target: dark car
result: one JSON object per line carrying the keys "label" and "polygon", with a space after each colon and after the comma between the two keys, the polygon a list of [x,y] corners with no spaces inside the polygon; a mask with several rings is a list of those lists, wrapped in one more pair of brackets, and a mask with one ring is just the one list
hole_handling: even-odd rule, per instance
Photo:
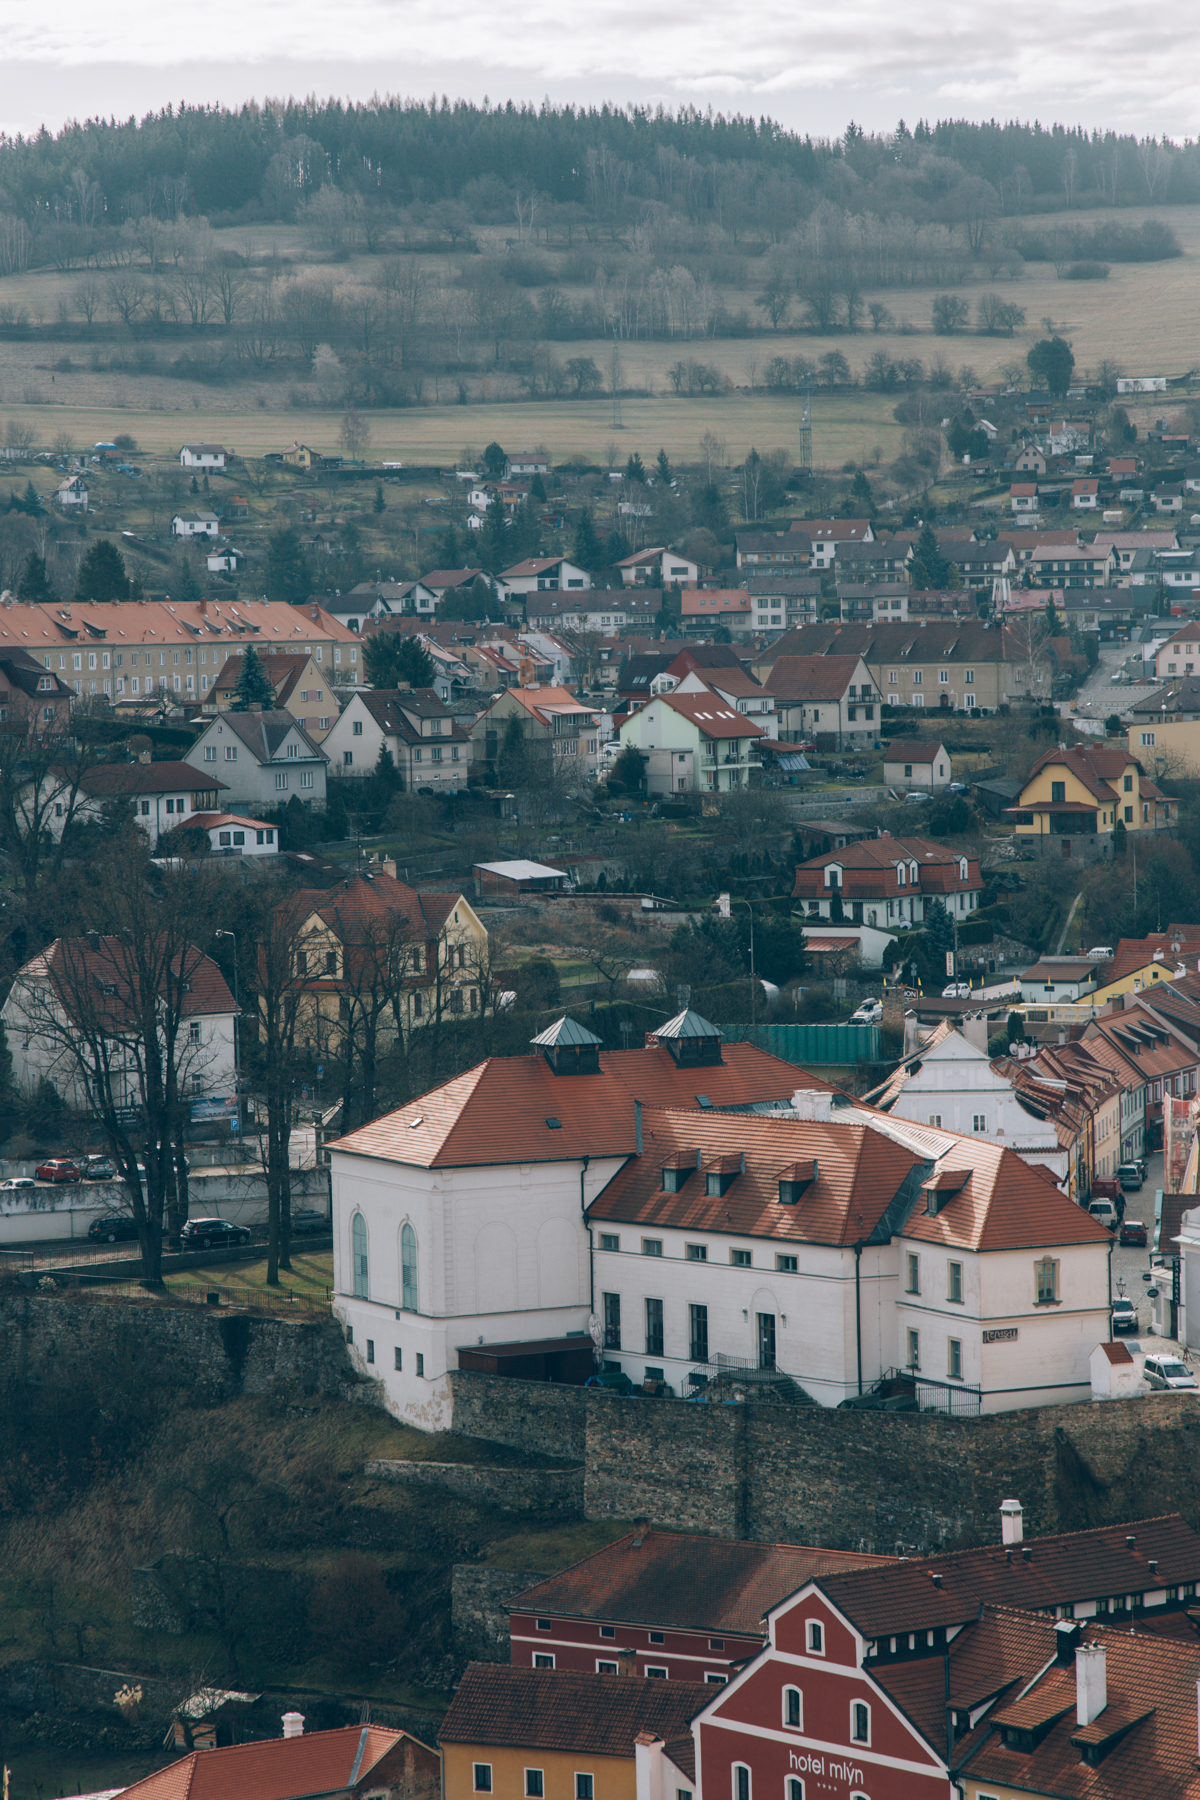
{"label": "dark car", "polygon": [[1111,1312],[1113,1332],[1136,1332],[1138,1328],[1138,1314],[1137,1307],[1130,1298],[1123,1296],[1113,1301]]}
{"label": "dark car", "polygon": [[309,1235],[330,1232],[331,1223],[324,1212],[314,1209],[297,1209],[291,1214],[291,1226],[293,1235]]}
{"label": "dark car", "polygon": [[83,1179],[82,1172],[76,1163],[68,1158],[54,1158],[40,1164],[35,1170],[35,1176],[37,1180],[55,1183],[77,1183]]}
{"label": "dark car", "polygon": [[250,1229],[219,1218],[188,1219],[182,1228],[180,1235],[181,1246],[187,1249],[225,1247],[249,1243],[252,1235]]}
{"label": "dark car", "polygon": [[1146,1226],[1143,1221],[1125,1218],[1120,1225],[1119,1234],[1120,1245],[1137,1246],[1146,1246],[1148,1242]]}
{"label": "dark car", "polygon": [[94,1219],[89,1226],[87,1234],[90,1241],[113,1242],[137,1238],[137,1228],[134,1220],[126,1215],[106,1215]]}

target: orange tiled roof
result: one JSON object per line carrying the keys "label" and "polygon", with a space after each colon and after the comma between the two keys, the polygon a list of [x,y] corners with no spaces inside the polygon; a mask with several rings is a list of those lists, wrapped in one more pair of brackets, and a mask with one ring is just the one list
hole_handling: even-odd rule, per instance
{"label": "orange tiled roof", "polygon": [[1054,1187],[1010,1149],[982,1140],[970,1139],[971,1171],[965,1184],[934,1214],[916,1209],[904,1227],[904,1235],[915,1240],[975,1251],[988,1251],[1026,1247],[1039,1249],[1068,1244],[1109,1244],[1112,1238],[1106,1227]]}
{"label": "orange tiled roof", "polygon": [[361,1788],[387,1785],[387,1772],[379,1767],[387,1755],[406,1740],[405,1732],[369,1725],[350,1727],[194,1752],[123,1790],[135,1800],[257,1800],[306,1800],[319,1795],[357,1793]]}
{"label": "orange tiled roof", "polygon": [[712,1699],[713,1689],[703,1683],[616,1677],[569,1670],[541,1669],[489,1663],[470,1663],[439,1731],[439,1742],[570,1750],[577,1753],[628,1758],[632,1763],[636,1738],[647,1730],[660,1738],[684,1736],[693,1716]]}

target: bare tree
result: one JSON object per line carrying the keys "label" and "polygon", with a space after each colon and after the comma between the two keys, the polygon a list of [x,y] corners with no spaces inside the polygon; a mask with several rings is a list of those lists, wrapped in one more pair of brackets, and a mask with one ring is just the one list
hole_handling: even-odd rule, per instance
{"label": "bare tree", "polygon": [[274,883],[259,890],[256,926],[257,949],[249,986],[257,1001],[256,1021],[266,1099],[266,1146],[264,1160],[268,1197],[268,1285],[278,1285],[280,1267],[290,1268],[290,1141],[292,1122],[291,1085],[295,1059],[297,1025],[307,981],[306,926],[311,910],[311,896],[280,892],[280,884]]}
{"label": "bare tree", "polygon": [[20,705],[14,695],[0,724],[0,846],[9,858],[29,900],[43,881],[57,879],[62,869],[69,831],[86,801],[83,779],[99,758],[102,722],[108,717],[104,701],[76,700],[69,715],[63,709],[57,677],[48,677],[56,690],[49,707],[41,705],[36,694]]}

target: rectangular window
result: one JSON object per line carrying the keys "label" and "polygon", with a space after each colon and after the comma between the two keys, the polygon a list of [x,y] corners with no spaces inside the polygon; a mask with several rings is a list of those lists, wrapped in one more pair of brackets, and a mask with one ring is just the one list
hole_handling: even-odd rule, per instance
{"label": "rectangular window", "polygon": [[870,1708],[865,1702],[855,1701],[851,1708],[851,1737],[855,1743],[870,1744]]}
{"label": "rectangular window", "polygon": [[204,747],[204,761],[212,763],[217,762],[216,746],[209,745]]}
{"label": "rectangular window", "polygon": [[798,1257],[793,1254],[777,1253],[776,1258],[776,1267],[779,1272],[786,1272],[793,1273],[798,1272]]}
{"label": "rectangular window", "polygon": [[702,1262],[707,1261],[707,1246],[702,1244],[686,1244],[685,1251],[687,1260]]}
{"label": "rectangular window", "polygon": [[734,1764],[733,1771],[732,1800],[751,1800],[751,1775],[749,1767],[743,1764]]}
{"label": "rectangular window", "polygon": [[646,1326],[646,1355],[660,1356],[664,1354],[663,1344],[664,1340],[663,1303],[662,1299],[648,1297],[645,1302]]}
{"label": "rectangular window", "polygon": [[544,1773],[542,1769],[536,1769],[526,1768],[525,1773],[525,1782],[524,1793],[528,1800],[543,1800],[544,1792]]}
{"label": "rectangular window", "polygon": [[604,1331],[604,1348],[609,1349],[621,1350],[621,1310],[620,1295],[606,1292],[602,1297],[603,1303]]}
{"label": "rectangular window", "polygon": [[575,1777],[575,1800],[594,1800],[594,1779],[592,1773],[577,1773]]}
{"label": "rectangular window", "polygon": [[201,1027],[199,1021],[191,1021],[189,1024],[189,1044],[194,1045],[199,1045],[201,1041]]}
{"label": "rectangular window", "polygon": [[776,1321],[774,1313],[757,1313],[758,1348],[758,1367],[763,1370],[770,1370],[776,1368]]}
{"label": "rectangular window", "polygon": [[1045,1257],[1035,1261],[1035,1295],[1037,1304],[1050,1304],[1058,1301],[1058,1261],[1049,1257]]}
{"label": "rectangular window", "polygon": [[920,1290],[919,1279],[919,1255],[909,1252],[907,1256],[907,1280],[906,1291],[911,1294],[919,1294]]}
{"label": "rectangular window", "polygon": [[1065,781],[1052,781],[1051,788],[1051,799],[1052,803],[1065,803]]}
{"label": "rectangular window", "polygon": [[288,778],[286,772],[277,772],[274,777],[274,786],[277,791],[286,791],[288,784]]}
{"label": "rectangular window", "polygon": [[402,1348],[397,1345],[394,1349],[394,1367],[396,1371],[402,1371]]}
{"label": "rectangular window", "polygon": [[950,1337],[948,1341],[948,1374],[951,1379],[962,1379],[962,1341]]}
{"label": "rectangular window", "polygon": [[369,1364],[373,1364],[375,1359],[374,1354],[374,1341],[369,1339],[366,1342],[366,1359]]}
{"label": "rectangular window", "polygon": [[492,1765],[484,1763],[476,1763],[473,1768],[474,1782],[474,1791],[478,1793],[485,1793],[490,1794],[492,1790]]}
{"label": "rectangular window", "polygon": [[614,1252],[619,1251],[620,1245],[620,1240],[618,1235],[614,1234],[601,1234],[600,1243],[600,1248],[604,1251],[610,1251]]}
{"label": "rectangular window", "polygon": [[909,1329],[906,1334],[907,1340],[907,1366],[914,1369],[919,1368],[919,1332],[914,1329]]}
{"label": "rectangular window", "polygon": [[752,1254],[750,1250],[742,1249],[733,1249],[730,1253],[730,1259],[733,1266],[738,1267],[750,1267]]}
{"label": "rectangular window", "polygon": [[555,1658],[553,1654],[545,1653],[539,1653],[534,1655],[534,1668],[554,1669],[555,1665]]}
{"label": "rectangular window", "polygon": [[596,1663],[596,1672],[609,1675],[618,1675],[618,1664],[613,1661],[599,1659]]}
{"label": "rectangular window", "polygon": [[962,1269],[962,1262],[950,1261],[948,1267],[947,1297],[950,1301],[961,1303],[963,1298]]}
{"label": "rectangular window", "polygon": [[419,1379],[424,1377],[424,1355],[421,1353],[416,1353],[416,1375]]}
{"label": "rectangular window", "polygon": [[689,1304],[689,1354],[692,1360],[698,1362],[708,1362],[708,1309],[706,1305]]}
{"label": "rectangular window", "polygon": [[300,778],[300,785],[301,789],[312,789],[314,785],[314,776],[312,771],[301,771]]}

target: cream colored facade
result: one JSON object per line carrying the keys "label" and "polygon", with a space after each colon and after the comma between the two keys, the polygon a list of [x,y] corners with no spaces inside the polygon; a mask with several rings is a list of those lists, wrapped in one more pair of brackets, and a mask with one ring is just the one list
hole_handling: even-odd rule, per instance
{"label": "cream colored facade", "polygon": [[525,1800],[528,1791],[525,1771],[535,1769],[541,1772],[543,1800],[577,1800],[577,1775],[591,1775],[594,1800],[637,1800],[636,1764],[634,1757],[598,1756],[590,1752],[449,1743],[442,1745],[444,1800],[478,1800],[474,1779],[475,1764],[486,1764],[490,1770],[491,1800]]}
{"label": "cream colored facade", "polygon": [[1166,774],[1192,777],[1200,772],[1200,718],[1170,719],[1164,717],[1151,723],[1141,722],[1129,727],[1127,737],[1129,753],[1140,761],[1148,771],[1160,766]]}
{"label": "cream colored facade", "polygon": [[[1067,763],[1049,762],[1031,776],[1016,802],[1015,825],[1016,835],[1033,836],[1056,835],[1111,835],[1119,815],[1129,831],[1141,829],[1144,824],[1139,793],[1140,773],[1136,759],[1130,754],[1119,776],[1102,784],[1111,791],[1111,801],[1103,802]],[[1036,810],[1047,805],[1062,805],[1082,809],[1065,815]],[[1073,829],[1061,831],[1052,822],[1063,817],[1071,818]]]}

